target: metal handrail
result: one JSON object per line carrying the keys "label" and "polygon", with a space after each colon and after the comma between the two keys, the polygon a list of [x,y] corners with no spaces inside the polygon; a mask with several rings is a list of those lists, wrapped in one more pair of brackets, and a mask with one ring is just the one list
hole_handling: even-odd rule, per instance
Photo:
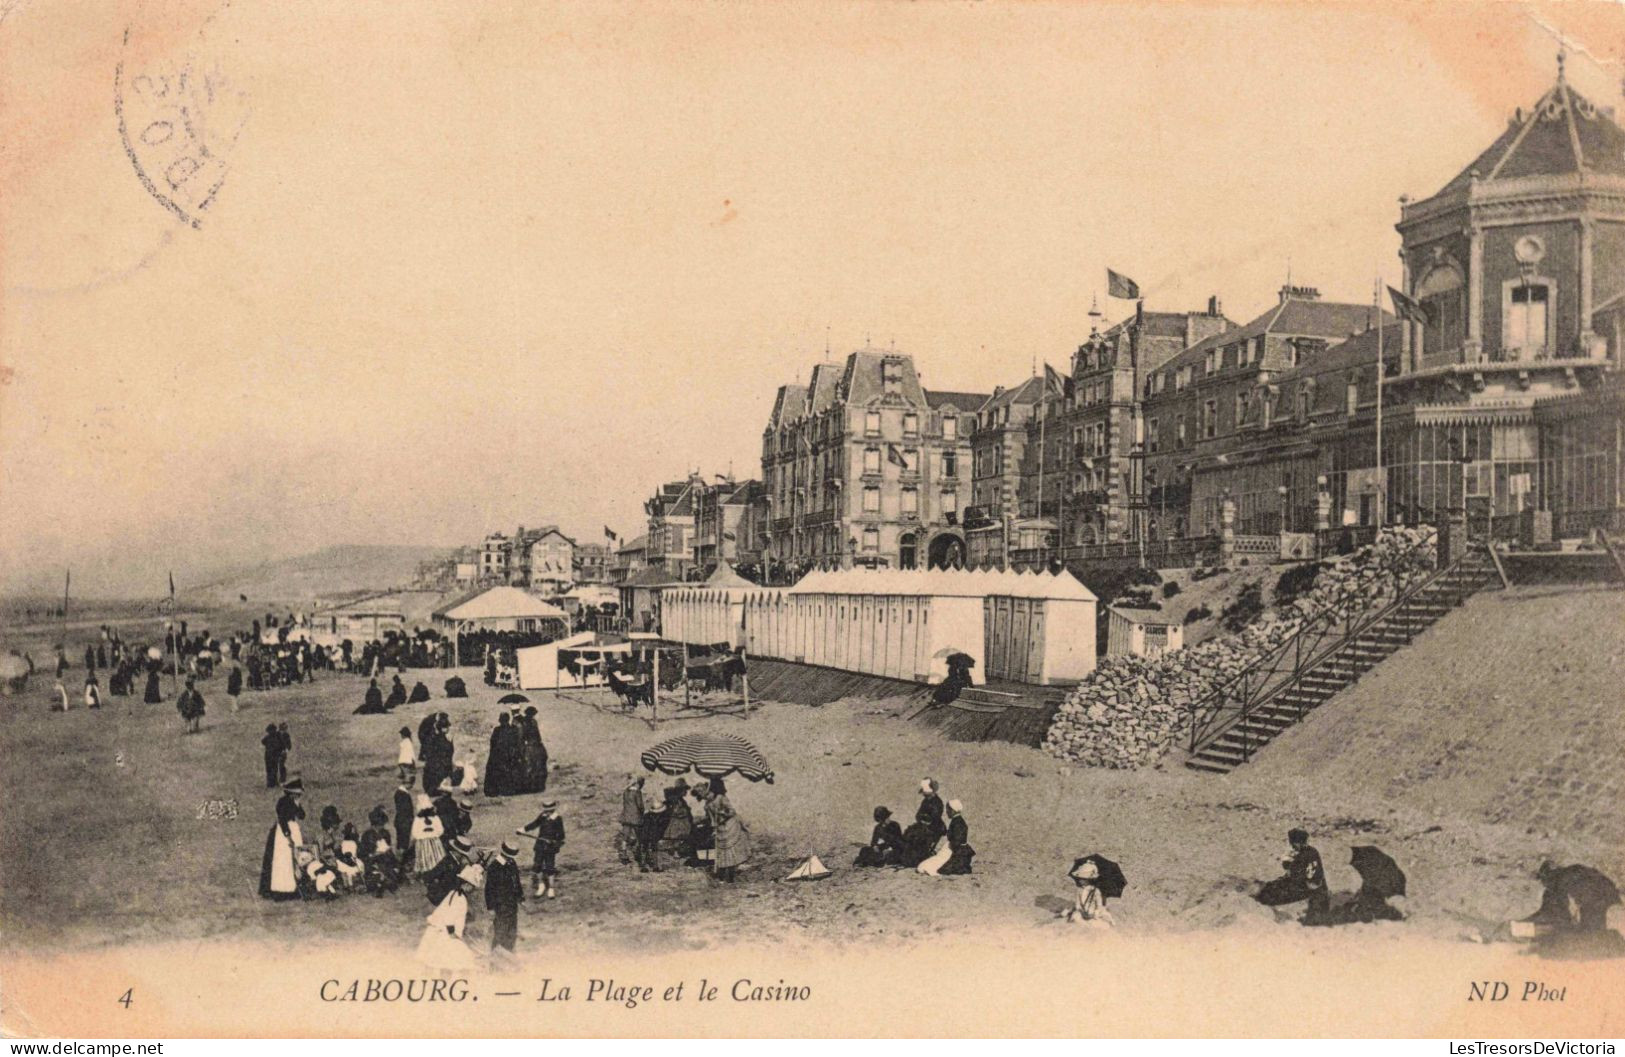
{"label": "metal handrail", "polygon": [[[1471,551],[1467,551],[1449,565],[1440,569],[1408,588],[1379,610],[1362,617],[1357,625],[1352,625],[1329,647],[1296,665],[1289,677],[1248,700],[1243,699],[1233,721],[1219,726],[1209,724],[1207,737],[1199,743],[1193,736],[1192,753],[1211,744],[1286,691],[1299,684],[1301,680],[1339,653],[1362,634],[1381,623],[1445,577],[1459,573]],[[1453,596],[1457,603],[1487,582],[1491,575],[1491,570],[1480,570],[1480,575],[1466,587],[1458,586]],[[1252,744],[1250,732],[1243,729],[1242,759],[1249,759],[1256,748],[1263,747],[1263,740],[1256,746]],[[1300,707],[1298,719],[1306,711]]]}
{"label": "metal handrail", "polygon": [[[1312,639],[1311,652],[1324,639],[1326,632],[1342,618],[1345,632],[1339,637],[1339,644],[1348,638],[1355,613],[1349,602],[1368,593],[1367,585],[1355,583],[1347,586],[1317,612],[1305,617],[1293,634],[1249,664],[1244,670],[1192,705],[1190,751],[1194,753],[1224,733],[1233,723],[1216,728],[1212,721],[1225,713],[1226,702],[1234,697],[1240,706],[1237,723],[1257,705],[1256,699],[1265,694],[1272,698],[1281,687],[1269,687],[1270,677],[1280,674],[1279,664],[1290,650],[1295,660],[1284,685],[1294,683],[1306,672],[1302,647]],[[1392,560],[1390,567],[1397,566],[1437,540],[1437,530],[1422,537]],[[1410,588],[1403,589],[1396,594],[1396,600],[1437,577],[1442,570],[1435,570],[1434,574]],[[1264,677],[1255,684],[1254,680],[1262,671]]]}

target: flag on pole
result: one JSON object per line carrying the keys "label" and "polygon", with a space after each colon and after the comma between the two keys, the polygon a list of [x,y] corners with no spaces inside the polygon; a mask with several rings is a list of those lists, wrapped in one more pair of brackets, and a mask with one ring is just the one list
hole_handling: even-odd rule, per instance
{"label": "flag on pole", "polygon": [[1135,281],[1108,268],[1108,293],[1110,297],[1122,299],[1138,299],[1142,296],[1138,285]]}
{"label": "flag on pole", "polygon": [[1425,326],[1429,324],[1429,313],[1426,307],[1415,299],[1389,286],[1388,291],[1393,306],[1395,314],[1406,320]]}
{"label": "flag on pole", "polygon": [[887,453],[888,461],[897,466],[906,469],[907,467],[907,462],[894,445],[888,444]]}
{"label": "flag on pole", "polygon": [[169,588],[169,595],[172,602],[174,600],[176,593],[176,589],[172,571],[170,571],[168,576]]}
{"label": "flag on pole", "polygon": [[606,525],[604,528],[604,534],[606,538],[612,542],[618,541],[619,536]]}

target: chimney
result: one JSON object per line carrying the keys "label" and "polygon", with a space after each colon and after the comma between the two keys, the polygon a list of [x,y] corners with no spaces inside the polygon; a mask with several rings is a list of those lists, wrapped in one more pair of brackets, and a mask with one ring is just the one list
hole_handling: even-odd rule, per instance
{"label": "chimney", "polygon": [[1218,317],[1222,315],[1222,307],[1220,299],[1217,295],[1213,295],[1208,299],[1207,310],[1207,315],[1214,317]]}
{"label": "chimney", "polygon": [[1284,304],[1289,299],[1308,301],[1320,300],[1320,290],[1315,288],[1304,286],[1283,285],[1279,292],[1279,301]]}

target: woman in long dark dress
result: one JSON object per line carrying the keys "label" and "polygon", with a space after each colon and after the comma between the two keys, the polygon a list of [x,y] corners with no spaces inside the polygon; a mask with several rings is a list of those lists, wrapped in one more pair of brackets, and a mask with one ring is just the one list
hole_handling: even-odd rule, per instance
{"label": "woman in long dark dress", "polygon": [[968,825],[964,817],[961,803],[957,800],[950,800],[947,806],[949,815],[944,850],[948,853],[947,860],[935,872],[942,876],[968,874],[972,872],[971,863],[976,851],[968,844]]}
{"label": "woman in long dark dress", "polygon": [[150,704],[161,703],[163,699],[161,693],[159,672],[157,668],[149,669],[145,690],[144,702]]}
{"label": "woman in long dark dress", "polygon": [[454,767],[454,744],[450,736],[450,720],[445,712],[436,714],[432,737],[428,743],[419,742],[423,758],[426,783],[426,788],[432,792],[451,777]]}
{"label": "woman in long dark dress", "polygon": [[418,730],[419,758],[422,765],[422,779],[424,791],[432,795],[449,774],[449,769],[442,774],[438,769],[438,762],[440,755],[438,748],[440,737],[438,725],[439,713],[431,713],[421,721]]}
{"label": "woman in long dark dress", "polygon": [[546,791],[548,775],[548,753],[541,737],[536,717],[537,709],[531,705],[517,723],[522,744],[523,777],[522,782],[524,792],[540,793]]}
{"label": "woman in long dark dress", "polygon": [[522,751],[520,733],[511,721],[509,713],[502,713],[491,733],[484,785],[485,793],[489,798],[512,795],[524,791],[522,785]]}
{"label": "woman in long dark dress", "polygon": [[283,794],[276,803],[276,820],[267,837],[259,885],[261,897],[276,900],[290,900],[299,898],[295,849],[303,843],[300,822],[306,815],[300,803],[303,793],[302,780],[295,778],[284,786]]}
{"label": "woman in long dark dress", "polygon": [[916,813],[916,820],[904,833],[905,848],[904,865],[915,866],[932,856],[947,828],[943,820],[944,807],[936,780],[926,777],[921,783],[922,801]]}

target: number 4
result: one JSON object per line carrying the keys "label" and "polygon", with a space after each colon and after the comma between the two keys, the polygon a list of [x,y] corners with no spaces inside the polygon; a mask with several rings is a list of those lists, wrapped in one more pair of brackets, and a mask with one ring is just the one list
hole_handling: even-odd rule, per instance
{"label": "number 4", "polygon": [[133,988],[127,990],[117,1001],[128,1010],[133,998]]}

